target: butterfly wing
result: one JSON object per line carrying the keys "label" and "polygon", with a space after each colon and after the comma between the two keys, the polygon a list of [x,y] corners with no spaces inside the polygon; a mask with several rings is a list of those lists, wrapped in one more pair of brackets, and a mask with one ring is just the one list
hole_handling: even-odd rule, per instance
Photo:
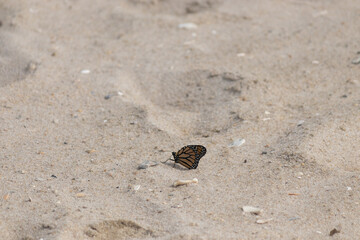
{"label": "butterfly wing", "polygon": [[191,169],[195,161],[196,157],[195,151],[187,146],[186,146],[182,148],[175,154],[175,162],[180,164],[189,169]]}
{"label": "butterfly wing", "polygon": [[189,145],[190,148],[194,149],[194,150],[197,155],[197,157],[200,161],[200,157],[201,158],[205,155],[207,150],[206,149],[204,146],[198,145]]}
{"label": "butterfly wing", "polygon": [[195,161],[192,167],[192,169],[196,169],[201,158],[205,155],[207,150],[206,149],[204,146],[198,145],[189,145],[188,147],[192,148],[194,150],[195,154]]}
{"label": "butterfly wing", "polygon": [[196,169],[198,165],[199,161],[206,153],[206,148],[200,145],[188,145],[179,150],[175,155],[175,162],[180,164],[189,169]]}

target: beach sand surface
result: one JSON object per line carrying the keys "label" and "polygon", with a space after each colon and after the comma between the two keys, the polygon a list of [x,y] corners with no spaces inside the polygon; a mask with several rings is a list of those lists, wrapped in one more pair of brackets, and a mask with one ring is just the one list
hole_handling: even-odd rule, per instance
{"label": "beach sand surface", "polygon": [[[360,239],[360,146],[360,24],[360,4],[354,0],[337,1],[279,0],[264,1],[226,0],[108,0],[104,1],[70,0],[55,1],[23,0],[8,1],[0,0],[0,237],[6,239],[182,239]],[[203,145],[208,149],[197,169],[189,170],[174,162],[161,163],[182,147],[191,144]],[[199,182],[173,188],[173,181],[197,178]],[[244,205],[262,209],[256,214],[244,212]],[[146,169],[137,169],[144,161],[155,162]]]}

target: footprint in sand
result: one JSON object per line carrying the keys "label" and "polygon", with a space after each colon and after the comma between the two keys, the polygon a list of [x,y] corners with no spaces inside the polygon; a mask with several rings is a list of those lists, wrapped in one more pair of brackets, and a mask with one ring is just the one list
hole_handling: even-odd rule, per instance
{"label": "footprint in sand", "polygon": [[125,239],[134,238],[139,239],[153,236],[153,232],[151,230],[147,230],[135,223],[131,221],[123,220],[115,220],[113,221],[105,221],[95,224],[88,225],[86,231],[85,229],[85,234],[92,239],[96,240],[109,239],[120,239],[118,240]]}
{"label": "footprint in sand", "polygon": [[121,73],[121,81],[115,84],[117,89],[121,89],[125,93],[123,99],[141,106],[146,109],[149,121],[160,129],[174,135],[182,136],[190,134],[194,134],[207,136],[213,133],[220,132],[233,126],[242,120],[229,110],[228,106],[231,101],[237,101],[246,87],[242,77],[232,73],[212,73],[207,70],[195,70],[187,72],[170,72],[161,76],[149,73],[145,76],[138,76]]}

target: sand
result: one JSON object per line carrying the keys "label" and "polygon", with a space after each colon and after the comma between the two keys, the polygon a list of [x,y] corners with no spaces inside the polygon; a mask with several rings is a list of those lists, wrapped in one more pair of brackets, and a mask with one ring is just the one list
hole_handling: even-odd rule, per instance
{"label": "sand", "polygon": [[[0,3],[0,231],[1,239],[260,239],[359,239],[360,235],[360,146],[360,65],[356,64],[360,49],[360,6],[358,1],[323,1],[167,0],[112,0],[102,1],[74,0],[52,1],[26,0],[4,1]],[[188,170],[171,162],[161,164],[175,151],[188,144],[202,144],[208,149],[196,170]],[[197,177],[198,183],[173,188],[173,182],[180,179],[189,180]],[[243,211],[244,205],[261,209],[257,215]],[[137,166],[146,161],[153,161],[155,166],[139,170]],[[232,146],[233,141],[246,140],[241,146]]]}

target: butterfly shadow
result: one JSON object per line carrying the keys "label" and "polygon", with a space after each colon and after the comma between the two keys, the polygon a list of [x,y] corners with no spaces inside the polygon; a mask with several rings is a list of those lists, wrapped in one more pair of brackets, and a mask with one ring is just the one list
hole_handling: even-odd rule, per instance
{"label": "butterfly shadow", "polygon": [[171,162],[161,162],[161,163],[166,165],[169,166],[170,166],[178,170],[184,171],[188,170],[190,170],[177,164],[173,161],[169,161]]}

